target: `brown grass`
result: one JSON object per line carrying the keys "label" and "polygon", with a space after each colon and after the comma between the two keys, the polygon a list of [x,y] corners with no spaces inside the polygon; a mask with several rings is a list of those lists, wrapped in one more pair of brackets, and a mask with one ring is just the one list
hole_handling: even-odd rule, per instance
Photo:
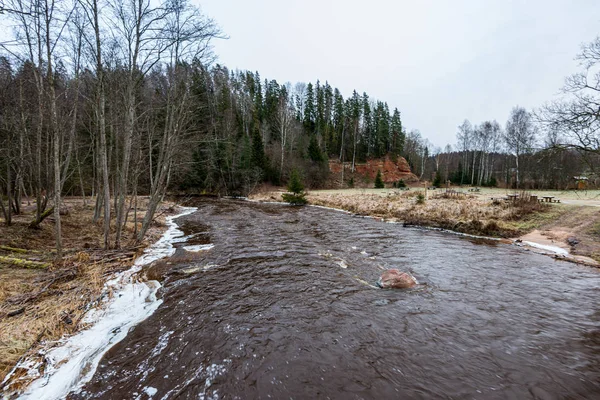
{"label": "brown grass", "polygon": [[[44,221],[40,230],[29,229],[27,225],[32,218],[35,206],[24,204],[25,213],[15,217],[11,227],[0,226],[0,245],[23,249],[28,252],[18,254],[19,257],[52,263],[49,269],[25,269],[0,263],[0,382],[20,358],[29,350],[33,351],[40,340],[55,340],[66,334],[71,334],[82,328],[81,319],[91,304],[98,300],[105,282],[113,273],[129,268],[137,256],[147,244],[156,240],[163,230],[164,223],[159,219],[150,230],[147,240],[141,246],[133,247],[134,222],[128,222],[124,231],[124,242],[127,246],[120,250],[102,250],[102,227],[92,223],[93,209],[91,205],[84,206],[81,199],[72,198],[64,200],[69,213],[62,218],[63,238],[65,256],[60,263],[55,262],[53,224],[51,220]],[[0,248],[0,255],[15,257],[15,253]],[[139,217],[144,215],[143,210]]]}
{"label": "brown grass", "polygon": [[[524,195],[523,200],[516,202],[494,201],[467,193],[447,192],[443,190],[427,192],[427,198],[424,204],[417,204],[418,193],[425,194],[423,190],[413,190],[408,191],[388,192],[384,194],[352,191],[322,192],[309,192],[307,198],[311,204],[343,209],[359,215],[369,215],[403,222],[407,225],[430,226],[471,234],[499,237],[516,237],[535,227],[522,228],[519,223],[532,216],[547,213],[553,206],[532,201]],[[280,201],[279,192],[265,192],[251,197],[256,200]]]}

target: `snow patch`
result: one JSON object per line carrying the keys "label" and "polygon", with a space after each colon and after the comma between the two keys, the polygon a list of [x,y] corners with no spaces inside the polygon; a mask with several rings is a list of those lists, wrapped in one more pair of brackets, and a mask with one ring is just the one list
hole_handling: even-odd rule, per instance
{"label": "snow patch", "polygon": [[158,390],[156,388],[150,387],[146,387],[142,390],[151,398],[156,394]]}
{"label": "snow patch", "polygon": [[[113,293],[112,297],[107,295],[102,307],[90,310],[82,320],[92,326],[75,335],[61,340],[59,346],[42,352],[47,362],[43,377],[39,372],[40,364],[34,365],[28,360],[21,361],[13,370],[24,368],[30,371],[27,375],[37,377],[19,398],[40,400],[64,398],[71,391],[78,391],[92,378],[103,355],[113,346],[125,338],[130,329],[150,316],[160,305],[163,301],[156,298],[156,293],[161,285],[156,281],[140,282],[135,276],[144,266],[175,253],[174,243],[183,239],[183,233],[174,221],[177,218],[193,213],[197,208],[183,207],[182,213],[166,218],[168,229],[159,240],[147,249],[135,262],[132,268],[119,274],[105,284],[104,294]],[[148,387],[143,390],[150,396],[156,394],[156,389]],[[11,378],[12,372],[5,378],[5,382]],[[163,339],[168,341],[168,336]]]}
{"label": "snow patch", "polygon": [[209,250],[213,248],[214,246],[214,244],[207,244],[203,245],[200,245],[184,246],[183,249],[189,252],[197,252]]}
{"label": "snow patch", "polygon": [[556,254],[567,256],[570,255],[568,251],[562,248],[556,246],[546,245],[541,244],[533,242],[525,241],[521,242],[530,247],[531,247],[552,252]]}

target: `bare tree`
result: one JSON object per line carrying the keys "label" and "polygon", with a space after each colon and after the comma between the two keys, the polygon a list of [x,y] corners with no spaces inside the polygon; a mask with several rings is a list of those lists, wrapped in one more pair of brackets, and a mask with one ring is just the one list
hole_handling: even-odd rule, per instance
{"label": "bare tree", "polygon": [[278,107],[275,119],[275,123],[278,128],[279,134],[281,155],[280,174],[280,179],[283,177],[284,158],[290,132],[294,118],[294,110],[292,104],[292,98],[290,93],[291,85],[287,84],[288,90],[282,93],[279,98]]}
{"label": "bare tree", "polygon": [[198,8],[192,6],[185,0],[170,0],[165,19],[165,24],[161,31],[162,44],[168,55],[165,65],[168,77],[164,89],[166,118],[162,135],[159,139],[158,157],[154,166],[154,173],[151,185],[149,205],[141,229],[138,233],[138,241],[142,240],[154,217],[155,212],[166,191],[169,181],[171,170],[175,161],[175,155],[180,146],[185,145],[184,139],[195,131],[191,123],[192,93],[190,89],[189,69],[186,65],[193,61],[200,62],[212,59],[211,42],[214,38],[223,37],[220,29],[213,20],[203,15]]}
{"label": "bare tree", "polygon": [[462,162],[463,168],[461,178],[461,184],[465,183],[464,182],[464,178],[465,174],[468,168],[468,153],[471,145],[470,143],[472,139],[473,133],[473,128],[470,122],[466,118],[463,123],[458,127],[457,139],[458,143],[458,148],[462,153]]}
{"label": "bare tree", "polygon": [[516,186],[518,189],[520,182],[520,167],[519,162],[522,155],[532,150],[536,136],[536,131],[531,114],[524,108],[517,106],[512,109],[512,110],[507,123],[504,137],[507,149],[510,153],[515,155],[516,165]]}
{"label": "bare tree", "polygon": [[[575,149],[584,155],[589,154],[600,155],[600,37],[596,37],[592,42],[582,45],[580,53],[576,57],[583,70],[566,78],[565,83],[562,89],[563,97],[544,106],[536,112],[536,116],[550,131],[563,134],[554,143],[555,148],[566,149]],[[584,157],[590,161],[596,158]],[[595,169],[593,164],[589,164],[590,168]]]}

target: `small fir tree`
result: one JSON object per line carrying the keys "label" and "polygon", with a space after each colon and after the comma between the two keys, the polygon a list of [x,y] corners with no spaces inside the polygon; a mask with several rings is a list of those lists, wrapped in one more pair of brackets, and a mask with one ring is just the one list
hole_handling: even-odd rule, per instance
{"label": "small fir tree", "polygon": [[290,193],[286,193],[282,194],[283,200],[293,205],[303,205],[307,203],[306,194],[304,191],[304,186],[301,181],[300,177],[297,170],[293,169],[291,173],[287,188]]}
{"label": "small fir tree", "polygon": [[308,150],[308,155],[311,160],[317,162],[322,162],[326,159],[325,158],[322,153],[318,143],[316,135],[312,135],[309,143]]}
{"label": "small fir tree", "polygon": [[385,187],[384,183],[382,179],[382,175],[380,170],[378,170],[375,180],[375,186],[373,186],[377,189],[381,189]]}
{"label": "small fir tree", "polygon": [[400,179],[397,184],[397,188],[405,188],[406,186],[405,182],[401,179]]}
{"label": "small fir tree", "polygon": [[438,171],[440,170],[436,171],[435,177],[433,181],[432,186],[437,187],[437,188],[441,187],[442,183],[442,178],[440,172]]}

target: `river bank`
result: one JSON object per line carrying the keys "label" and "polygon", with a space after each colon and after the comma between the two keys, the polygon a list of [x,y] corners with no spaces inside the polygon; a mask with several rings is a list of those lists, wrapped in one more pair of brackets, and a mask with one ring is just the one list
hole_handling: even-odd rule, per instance
{"label": "river bank", "polygon": [[[62,216],[63,241],[65,249],[63,261],[55,262],[53,226],[51,218],[43,222],[40,229],[29,229],[27,225],[35,212],[35,204],[23,204],[25,212],[13,218],[13,225],[0,227],[0,304],[0,382],[24,354],[34,354],[42,341],[50,342],[79,331],[88,325],[82,319],[87,312],[101,301],[105,283],[117,274],[130,268],[138,256],[166,230],[165,219],[177,210],[171,203],[162,206],[144,242],[139,245],[133,245],[135,226],[131,221],[126,224],[123,236],[123,248],[116,250],[102,250],[102,225],[93,223],[93,203],[84,203],[82,198],[66,198],[64,204],[66,215]],[[145,200],[141,199],[138,211],[138,222],[143,218],[145,210]],[[21,266],[19,260],[23,260],[25,264]]]}
{"label": "river bank", "polygon": [[[310,204],[345,210],[354,214],[377,217],[411,226],[419,226],[443,229],[466,234],[506,239],[519,244],[539,244],[538,249],[543,250],[554,249],[553,253],[561,254],[560,248],[568,253],[574,261],[590,264],[597,264],[600,260],[600,212],[599,203],[595,193],[589,193],[587,198],[580,193],[564,192],[553,192],[527,193],[531,195],[547,196],[552,195],[565,201],[560,203],[518,202],[507,202],[498,199],[506,195],[506,190],[496,189],[484,189],[480,192],[469,192],[465,190],[448,193],[444,190],[433,191],[415,188],[404,192],[396,189],[368,189],[318,190],[308,192],[307,197]],[[284,189],[259,192],[249,197],[256,201],[280,201]],[[424,196],[424,202],[420,205],[416,199],[420,193]]]}
{"label": "river bank", "polygon": [[[315,207],[294,207],[237,200],[203,198],[193,202],[199,210],[176,221],[186,236],[215,246],[209,249],[191,253],[181,242],[172,256],[154,264],[152,270],[162,277],[161,306],[104,354],[89,382],[79,389],[74,385],[68,398],[168,399],[173,398],[365,398],[495,398],[570,397],[591,398],[599,389],[597,318],[594,305],[598,302],[600,270],[570,265],[519,248],[423,229],[407,229],[399,225]],[[392,268],[411,272],[421,285],[409,290],[381,290],[374,286],[383,271]],[[45,398],[45,385],[32,398]]]}

